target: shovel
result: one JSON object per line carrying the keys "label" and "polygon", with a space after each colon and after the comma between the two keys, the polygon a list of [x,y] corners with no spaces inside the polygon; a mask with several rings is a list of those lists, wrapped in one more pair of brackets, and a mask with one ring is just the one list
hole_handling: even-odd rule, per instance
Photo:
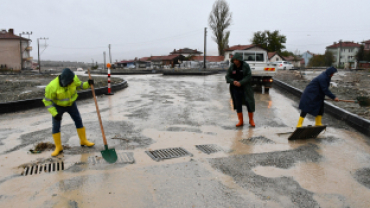
{"label": "shovel", "polygon": [[[344,102],[348,102],[357,103],[362,107],[366,107],[370,106],[370,98],[364,96],[360,96],[355,99],[357,100],[340,100],[338,101]],[[324,99],[327,100],[331,100],[329,99]]]}
{"label": "shovel", "polygon": [[[91,84],[91,88],[95,103],[96,109],[100,124],[102,134],[104,143],[105,150],[101,151],[102,157],[109,163],[115,163],[117,160],[117,155],[115,149],[108,149],[107,141],[105,135],[99,110],[98,105],[95,94],[94,86],[92,85]],[[91,77],[89,67],[88,69],[89,79],[93,79]]]}

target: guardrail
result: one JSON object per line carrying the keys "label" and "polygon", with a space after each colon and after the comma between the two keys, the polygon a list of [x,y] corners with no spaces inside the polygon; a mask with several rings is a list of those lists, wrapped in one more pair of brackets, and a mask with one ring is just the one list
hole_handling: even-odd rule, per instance
{"label": "guardrail", "polygon": [[[42,102],[43,98],[38,98],[34,99],[16,101],[12,102],[0,103],[0,114],[9,113],[40,107],[44,107],[44,103]],[[80,99],[84,99],[92,97],[91,89],[87,89],[87,90],[78,91],[78,100]],[[112,90],[115,91],[128,87],[128,84],[126,80],[123,80],[123,81],[117,84],[112,85]],[[95,88],[95,94],[97,95],[101,95],[107,93],[107,87],[102,87],[100,88]]]}
{"label": "guardrail", "polygon": [[[349,112],[332,104],[328,102],[324,101],[325,109],[325,113],[327,113],[332,116],[338,119],[343,121],[357,130],[363,133],[368,136],[370,136],[370,120],[368,120],[357,115]],[[278,88],[290,93],[300,98],[303,92],[303,91],[277,79],[274,79],[274,80],[273,84],[274,88]]]}

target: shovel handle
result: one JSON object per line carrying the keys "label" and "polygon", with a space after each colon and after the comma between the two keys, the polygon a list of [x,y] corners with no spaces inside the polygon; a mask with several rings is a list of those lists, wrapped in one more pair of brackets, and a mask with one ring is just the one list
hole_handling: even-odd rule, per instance
{"label": "shovel handle", "polygon": [[[101,118],[99,109],[95,94],[94,86],[95,85],[91,84],[91,88],[95,103],[97,113],[99,120],[100,125],[103,139],[105,147],[106,145],[107,147],[107,142],[104,131]],[[90,70],[88,67],[88,71],[89,79],[92,79],[90,72]]]}
{"label": "shovel handle", "polygon": [[[355,103],[358,101],[354,100],[339,100],[337,101],[346,102],[350,102]],[[328,99],[324,99],[327,100],[333,101],[334,100]]]}

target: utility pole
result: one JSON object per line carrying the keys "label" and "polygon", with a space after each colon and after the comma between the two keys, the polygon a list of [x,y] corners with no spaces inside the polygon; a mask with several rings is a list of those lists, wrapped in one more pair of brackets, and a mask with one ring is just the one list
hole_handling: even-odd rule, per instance
{"label": "utility pole", "polygon": [[104,64],[103,69],[107,68],[106,67],[106,52],[105,51],[103,52]]}
{"label": "utility pole", "polygon": [[112,64],[111,50],[111,44],[108,45],[109,49],[109,55],[110,63]]}
{"label": "utility pole", "polygon": [[204,33],[204,64],[203,68],[206,69],[206,39],[207,33],[207,29],[205,26]]}
{"label": "utility pole", "polygon": [[37,40],[38,46],[38,61],[39,69],[39,73],[41,73],[41,64],[40,59],[39,44],[39,40],[41,39],[45,40],[45,42],[46,44],[46,40],[49,38],[44,38],[46,37],[42,38],[38,38]]}

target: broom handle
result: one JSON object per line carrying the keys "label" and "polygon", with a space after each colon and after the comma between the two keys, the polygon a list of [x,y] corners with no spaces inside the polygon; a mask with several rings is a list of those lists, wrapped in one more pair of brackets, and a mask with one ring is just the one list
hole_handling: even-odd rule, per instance
{"label": "broom handle", "polygon": [[[339,100],[337,101],[346,102],[350,102],[354,103],[357,101],[355,100]],[[332,101],[334,100],[328,99],[324,99],[327,100]]]}
{"label": "broom handle", "polygon": [[[101,118],[99,109],[95,94],[95,92],[93,84],[92,83],[91,88],[94,99],[97,113],[99,120],[100,125],[103,138],[104,144],[106,147],[107,143],[103,127]],[[93,79],[91,77],[89,67],[88,70],[89,79]]]}

